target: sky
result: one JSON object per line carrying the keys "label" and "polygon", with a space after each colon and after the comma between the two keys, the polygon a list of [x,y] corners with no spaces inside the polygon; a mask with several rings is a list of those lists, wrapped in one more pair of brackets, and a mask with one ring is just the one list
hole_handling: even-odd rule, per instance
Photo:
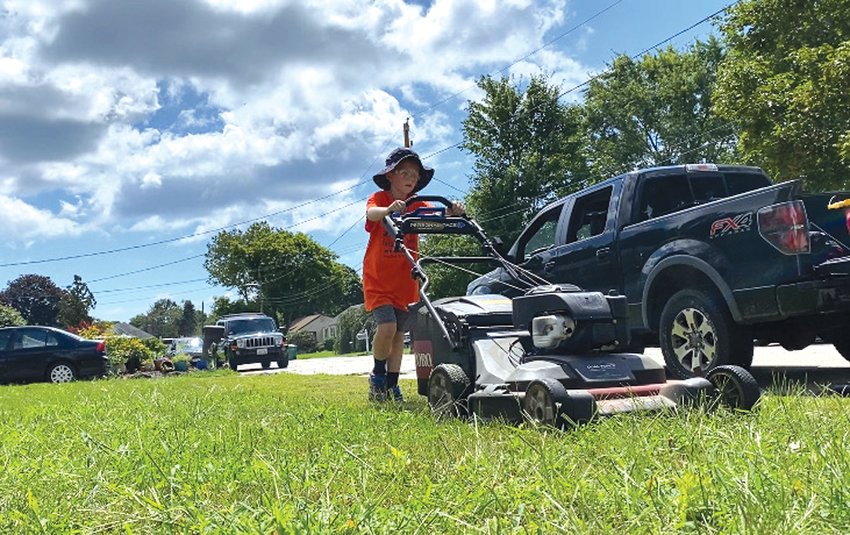
{"label": "sky", "polygon": [[[425,193],[461,199],[469,186],[472,158],[458,148],[468,103],[482,97],[474,82],[482,75],[525,77],[545,72],[564,89],[564,100],[581,101],[581,90],[569,90],[601,72],[617,54],[637,55],[734,2],[730,0],[371,0],[0,0],[0,289],[23,274],[45,275],[64,288],[80,275],[97,298],[95,318],[122,322],[147,311],[157,299],[187,300],[209,313],[215,296],[237,296],[231,289],[211,285],[202,261],[210,239],[221,230],[244,229],[254,221],[267,221],[272,227],[305,233],[337,253],[340,261],[359,270],[368,237],[362,226],[366,197],[378,189],[371,180],[393,148],[402,145],[402,126],[407,119],[414,148],[437,173]],[[703,23],[668,41],[679,50],[717,31],[711,23]]]}

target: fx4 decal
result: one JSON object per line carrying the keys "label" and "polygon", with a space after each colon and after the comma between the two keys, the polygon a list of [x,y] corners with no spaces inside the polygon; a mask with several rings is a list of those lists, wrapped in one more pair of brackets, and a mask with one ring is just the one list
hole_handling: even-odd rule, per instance
{"label": "fx4 decal", "polygon": [[716,220],[711,224],[709,237],[712,239],[748,231],[752,228],[753,217],[752,213],[743,213],[732,217],[728,217]]}

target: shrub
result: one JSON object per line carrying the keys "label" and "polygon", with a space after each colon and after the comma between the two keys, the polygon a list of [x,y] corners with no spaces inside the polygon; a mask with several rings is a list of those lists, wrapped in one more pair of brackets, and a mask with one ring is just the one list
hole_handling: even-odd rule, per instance
{"label": "shrub", "polygon": [[118,367],[125,364],[128,370],[136,369],[143,362],[152,360],[153,354],[143,343],[140,339],[131,337],[121,336],[110,336],[106,338],[106,350],[108,359],[113,366]]}
{"label": "shrub", "polygon": [[288,343],[298,345],[298,353],[311,353],[317,351],[318,347],[317,341],[314,333],[309,331],[299,331],[294,333],[288,333]]}
{"label": "shrub", "polygon": [[326,351],[330,351],[334,349],[335,345],[335,339],[333,338],[328,338],[324,340],[322,345],[322,349]]}
{"label": "shrub", "polygon": [[104,339],[113,334],[114,329],[110,323],[98,320],[91,322],[82,322],[78,325],[69,327],[68,330],[86,339]]}
{"label": "shrub", "polygon": [[17,310],[10,306],[0,304],[0,327],[13,326],[21,326],[26,324],[25,319]]}
{"label": "shrub", "polygon": [[164,354],[166,349],[166,346],[159,338],[153,337],[147,338],[140,340],[143,344],[151,353],[154,357],[158,357]]}

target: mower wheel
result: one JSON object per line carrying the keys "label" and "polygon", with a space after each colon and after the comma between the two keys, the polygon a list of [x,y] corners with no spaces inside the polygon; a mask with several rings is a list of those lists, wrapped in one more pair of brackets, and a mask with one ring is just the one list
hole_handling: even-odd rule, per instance
{"label": "mower wheel", "polygon": [[570,393],[557,381],[549,378],[542,378],[530,382],[523,400],[523,408],[524,416],[528,421],[533,423],[562,429],[587,422],[592,418],[595,411],[595,401],[589,393],[577,391]]}
{"label": "mower wheel", "polygon": [[726,365],[713,368],[707,373],[706,378],[714,386],[716,401],[734,410],[740,410],[747,411],[751,410],[760,398],[760,389],[752,374],[742,367],[731,365]]}
{"label": "mower wheel", "polygon": [[705,378],[699,377],[695,377],[681,381],[670,382],[661,387],[659,394],[675,403],[676,407],[688,408],[700,406],[704,406],[711,407],[715,390],[711,382]]}
{"label": "mower wheel", "polygon": [[428,383],[428,401],[434,415],[438,417],[458,417],[466,414],[466,398],[469,393],[470,385],[470,380],[461,367],[454,364],[439,364],[432,371]]}

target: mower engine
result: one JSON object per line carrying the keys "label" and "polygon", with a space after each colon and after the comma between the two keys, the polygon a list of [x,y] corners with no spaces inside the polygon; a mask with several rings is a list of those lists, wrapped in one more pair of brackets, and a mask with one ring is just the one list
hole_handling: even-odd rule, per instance
{"label": "mower engine", "polygon": [[574,286],[551,285],[538,287],[513,300],[513,322],[516,328],[529,331],[532,336],[524,339],[524,348],[527,354],[533,355],[541,352],[563,354],[585,353],[594,349],[612,350],[627,347],[629,343],[629,332],[626,315],[626,298],[622,296],[606,296],[598,292],[577,292]]}

